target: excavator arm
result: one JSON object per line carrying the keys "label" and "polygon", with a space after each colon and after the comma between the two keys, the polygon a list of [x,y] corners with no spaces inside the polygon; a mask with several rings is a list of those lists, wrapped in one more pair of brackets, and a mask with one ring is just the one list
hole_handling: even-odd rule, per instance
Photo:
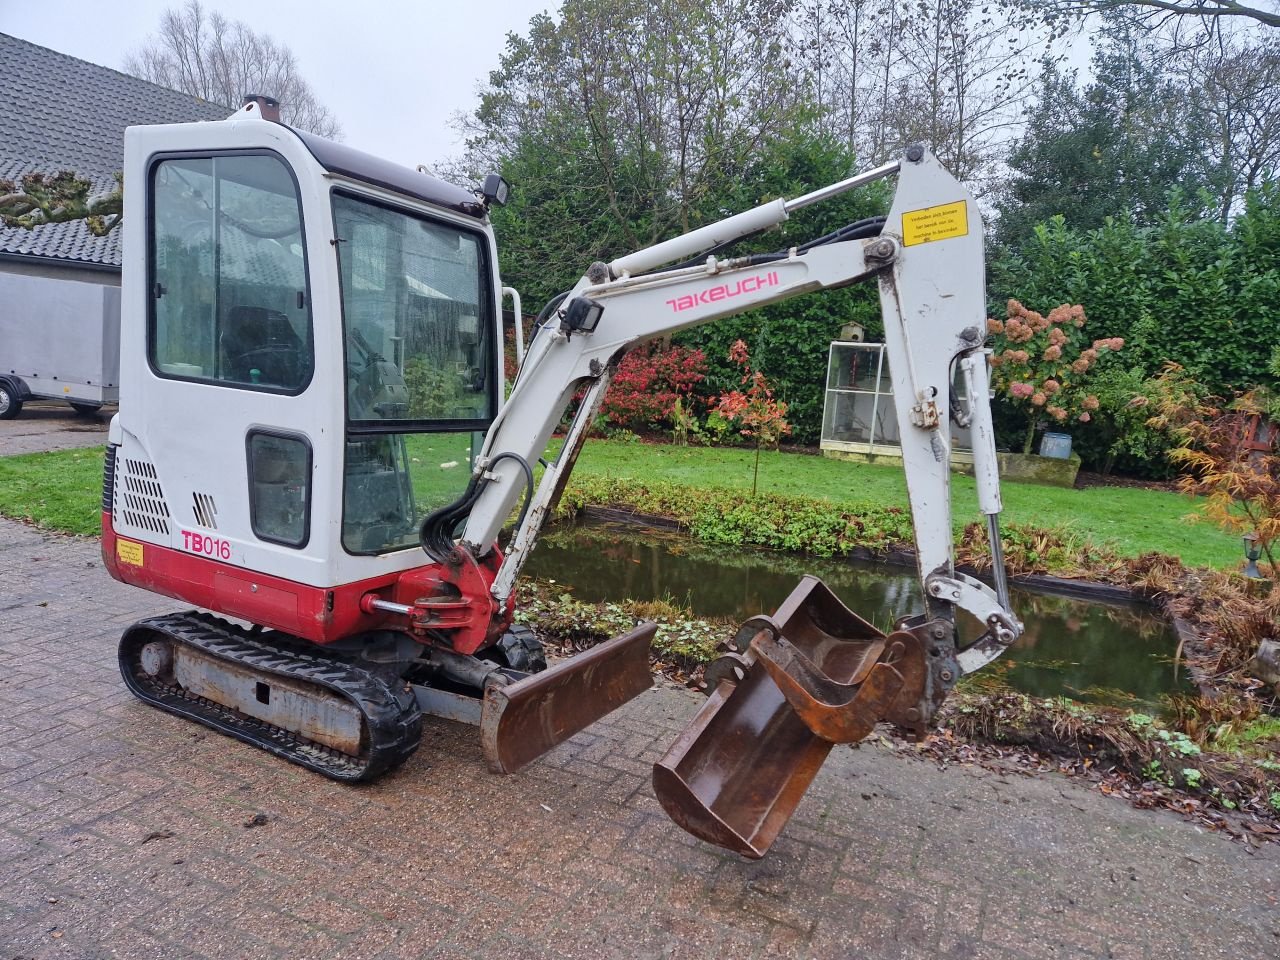
{"label": "excavator arm", "polygon": [[[614,373],[626,352],[655,338],[805,294],[877,279],[907,483],[914,524],[918,569],[930,616],[953,622],[956,607],[971,614],[986,626],[984,637],[961,653],[960,668],[967,673],[989,662],[1020,634],[1021,626],[1009,605],[997,525],[1001,501],[989,402],[982,227],[973,197],[924,148],[912,147],[902,159],[792,201],[779,200],[609,263],[595,264],[533,338],[509,398],[486,437],[475,467],[478,491],[467,507],[460,548],[476,558],[485,556],[523,495],[525,510],[490,589],[501,611],[508,606],[517,575],[564,487]],[[694,265],[658,270],[661,264],[784,221],[793,210],[894,174],[899,182],[890,213],[876,235],[862,239],[838,239],[781,253],[722,259],[712,256]],[[995,589],[955,571],[950,508],[951,421],[956,418],[971,429],[980,506],[987,518],[994,558]],[[582,394],[556,461],[547,464],[540,483],[531,490],[526,466],[537,461],[578,393]],[[962,373],[964,405],[953,390],[957,364]]]}
{"label": "excavator arm", "polygon": [[[999,537],[1000,491],[989,400],[982,229],[974,198],[926,150],[913,146],[902,159],[792,201],[780,200],[589,270],[535,333],[508,401],[484,440],[468,496],[424,522],[423,545],[438,563],[484,564],[504,523],[524,496],[520,522],[489,587],[495,620],[508,616],[516,577],[562,491],[619,363],[628,351],[654,338],[798,296],[872,279],[877,281],[926,610],[902,621],[887,636],[845,608],[817,579],[806,578],[776,615],[746,622],[731,652],[708,669],[712,695],[689,729],[655,768],[655,790],[671,816],[696,835],[749,856],[762,856],[834,744],[859,741],[883,720],[922,734],[959,677],[990,662],[1020,635],[1023,627],[1010,607]],[[504,712],[520,717],[522,751],[503,751],[501,734],[486,741],[492,767],[509,770],[565,736],[564,702],[577,702],[575,730],[635,695],[638,684],[597,679],[584,684],[582,669],[567,666],[559,677],[554,671],[490,691],[494,730]],[[712,255],[680,266],[662,267],[783,221],[793,210],[883,177],[897,176],[895,200],[883,225],[864,225],[785,252],[724,259]],[[970,427],[980,508],[986,517],[994,562],[994,588],[955,570],[950,503],[951,422]],[[547,464],[536,488],[531,468],[580,394],[557,459]],[[631,660],[633,673],[647,636],[616,639],[618,660]],[[955,612],[965,611],[982,625],[977,640],[961,641]],[[460,543],[452,534],[465,518]]]}

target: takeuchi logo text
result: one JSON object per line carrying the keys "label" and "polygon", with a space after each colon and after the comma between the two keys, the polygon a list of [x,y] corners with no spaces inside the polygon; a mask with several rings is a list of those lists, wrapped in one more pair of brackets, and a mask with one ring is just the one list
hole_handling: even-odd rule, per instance
{"label": "takeuchi logo text", "polygon": [[775,270],[764,274],[743,278],[732,283],[724,283],[704,290],[696,294],[690,294],[665,301],[671,308],[673,312],[681,312],[695,307],[756,292],[765,288],[780,285],[779,275]]}

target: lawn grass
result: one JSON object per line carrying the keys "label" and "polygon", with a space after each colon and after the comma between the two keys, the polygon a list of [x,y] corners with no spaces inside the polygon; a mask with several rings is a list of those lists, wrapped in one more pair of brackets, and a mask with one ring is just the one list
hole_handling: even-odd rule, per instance
{"label": "lawn grass", "polygon": [[[1005,520],[1035,526],[1071,529],[1128,557],[1152,551],[1179,556],[1187,566],[1238,567],[1242,554],[1239,540],[1205,523],[1189,524],[1184,518],[1195,509],[1195,501],[1173,493],[1135,488],[1093,488],[1078,490],[1009,482],[1004,485]],[[101,494],[102,448],[0,457],[0,514],[32,521],[43,528],[81,534],[97,533]],[[578,472],[698,487],[750,491],[755,451],[749,449],[685,447],[592,439],[582,451]],[[760,491],[821,499],[907,505],[905,483],[901,468],[855,463],[799,454],[764,451],[761,456]],[[465,481],[465,437],[450,437],[446,447],[428,451],[414,442],[415,472],[441,473],[441,479],[418,486],[454,488]],[[973,479],[953,474],[953,511],[957,525],[978,518]],[[462,460],[459,466],[443,471],[437,461]]]}
{"label": "lawn grass", "polygon": [[83,535],[98,534],[100,530],[104,447],[94,447],[56,452],[0,457],[0,515],[33,522],[41,528]]}
{"label": "lawn grass", "polygon": [[[1177,556],[1188,566],[1239,567],[1243,551],[1238,538],[1206,523],[1188,523],[1184,518],[1195,510],[1196,500],[1178,494],[1139,488],[1096,487],[1085,489],[1068,489],[1034,484],[1004,482],[1002,520],[1035,526],[1068,528],[1127,557],[1154,551]],[[686,447],[593,439],[581,454],[577,471],[651,482],[663,481],[697,487],[750,491],[755,453],[750,449]],[[840,501],[868,501],[906,506],[907,500],[904,473],[899,467],[867,464],[793,453],[762,451],[759,475],[759,491]],[[953,515],[957,524],[980,519],[973,478],[953,473]]]}

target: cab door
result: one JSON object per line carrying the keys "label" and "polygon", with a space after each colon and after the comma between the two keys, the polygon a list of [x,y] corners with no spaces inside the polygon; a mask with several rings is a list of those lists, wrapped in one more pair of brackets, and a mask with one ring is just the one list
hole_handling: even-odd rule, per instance
{"label": "cab door", "polygon": [[280,155],[265,148],[155,156],[147,171],[148,220],[147,361],[139,391],[144,409],[127,409],[123,424],[127,433],[116,471],[139,472],[164,504],[168,517],[150,518],[150,533],[178,551],[304,583],[314,576],[315,561],[308,563],[315,439],[323,426],[318,406],[308,398],[317,366],[301,199],[296,178]]}

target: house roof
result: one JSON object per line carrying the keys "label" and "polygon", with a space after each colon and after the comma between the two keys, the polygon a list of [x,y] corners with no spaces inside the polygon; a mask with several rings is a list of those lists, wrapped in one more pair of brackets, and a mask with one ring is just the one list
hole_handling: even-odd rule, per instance
{"label": "house roof", "polygon": [[[182,93],[0,33],[0,179],[15,179],[34,170],[51,174],[68,169],[94,182],[95,191],[108,192],[114,184],[114,174],[122,168],[124,128],[133,125],[223,120],[233,109]],[[73,222],[26,229],[0,227],[0,255],[14,254],[119,268],[121,260],[118,230],[104,238],[94,237],[83,223]]]}

